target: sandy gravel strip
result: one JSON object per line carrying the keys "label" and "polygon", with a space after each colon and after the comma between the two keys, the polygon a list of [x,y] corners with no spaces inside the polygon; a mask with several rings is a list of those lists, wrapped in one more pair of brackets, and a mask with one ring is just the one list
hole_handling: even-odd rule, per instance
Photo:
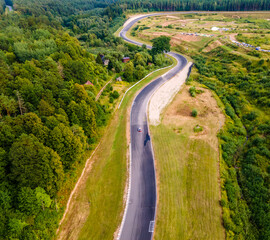
{"label": "sandy gravel strip", "polygon": [[149,102],[149,109],[148,107],[149,115],[149,119],[150,125],[156,125],[160,124],[160,116],[165,107],[172,101],[174,97],[179,91],[181,87],[184,83],[188,75],[189,69],[193,62],[189,62],[183,70],[177,74],[171,79],[162,85],[152,96]]}

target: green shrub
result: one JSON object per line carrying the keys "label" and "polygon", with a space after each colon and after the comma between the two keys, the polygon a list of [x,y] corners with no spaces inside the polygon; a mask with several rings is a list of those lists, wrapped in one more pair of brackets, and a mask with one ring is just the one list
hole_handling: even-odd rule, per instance
{"label": "green shrub", "polygon": [[198,124],[193,128],[194,132],[202,132],[203,131],[203,127],[198,125]]}
{"label": "green shrub", "polygon": [[191,114],[193,117],[197,117],[198,113],[196,109],[193,109],[191,113]]}
{"label": "green shrub", "polygon": [[196,94],[199,94],[205,92],[203,90],[199,90],[195,88],[197,87],[193,86],[189,88],[189,92],[192,97],[196,97]]}
{"label": "green shrub", "polygon": [[114,98],[112,99],[117,99],[119,96],[119,94],[116,90],[114,91],[111,93],[110,92],[110,97]]}

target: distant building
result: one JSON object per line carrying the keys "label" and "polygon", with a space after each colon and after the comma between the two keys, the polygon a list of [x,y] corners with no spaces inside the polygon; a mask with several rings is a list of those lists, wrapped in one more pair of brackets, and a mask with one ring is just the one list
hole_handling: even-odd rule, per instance
{"label": "distant building", "polygon": [[105,58],[104,54],[100,54],[100,56],[103,62],[104,62]]}
{"label": "distant building", "polygon": [[108,66],[109,62],[109,60],[107,59],[105,59],[105,55],[104,54],[100,54],[101,59],[104,65],[107,66]]}
{"label": "distant building", "polygon": [[122,62],[125,63],[129,61],[130,61],[130,57],[123,57]]}
{"label": "distant building", "polygon": [[123,78],[120,77],[116,78],[116,81],[120,81],[119,82],[123,80],[121,79]]}
{"label": "distant building", "polygon": [[93,86],[93,83],[92,83],[88,80],[84,85],[90,86],[88,85]]}
{"label": "distant building", "polygon": [[105,66],[108,66],[110,60],[104,60],[103,63]]}

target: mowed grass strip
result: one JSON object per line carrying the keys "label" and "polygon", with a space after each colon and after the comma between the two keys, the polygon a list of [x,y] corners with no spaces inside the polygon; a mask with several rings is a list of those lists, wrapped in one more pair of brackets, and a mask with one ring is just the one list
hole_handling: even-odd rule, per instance
{"label": "mowed grass strip", "polygon": [[[128,110],[136,93],[144,86],[159,76],[166,72],[171,68],[167,68],[156,72],[152,74],[130,90],[126,95],[119,110],[115,112],[105,134],[102,139],[100,145],[92,159],[92,167],[87,176],[82,182],[78,188],[69,210],[58,234],[57,239],[73,239],[110,240],[114,238],[114,234],[121,222],[124,208],[123,198],[125,186],[127,178],[127,155],[128,145],[126,133],[126,129],[129,124],[128,119],[129,114]],[[174,58],[172,67],[177,64]]]}
{"label": "mowed grass strip", "polygon": [[[159,240],[164,239],[169,240],[182,239],[180,240],[201,239],[214,240],[225,239],[224,229],[222,225],[221,210],[219,203],[219,196],[220,192],[219,187],[218,161],[219,157],[218,146],[218,142],[216,134],[220,125],[224,118],[209,90],[204,90],[205,92],[195,98],[191,97],[188,92],[188,87],[184,85],[184,89],[176,97],[170,106],[165,110],[161,124],[150,128],[155,153],[159,196],[154,240]],[[198,124],[203,127],[204,131],[197,133],[194,132],[194,127]],[[198,116],[195,118],[191,116],[191,112],[195,107],[198,111]]]}

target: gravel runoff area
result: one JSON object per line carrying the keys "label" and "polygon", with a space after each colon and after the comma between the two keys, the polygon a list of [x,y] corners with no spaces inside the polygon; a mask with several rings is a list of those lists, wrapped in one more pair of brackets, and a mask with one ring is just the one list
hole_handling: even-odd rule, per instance
{"label": "gravel runoff area", "polygon": [[148,109],[149,115],[149,123],[156,126],[156,125],[160,124],[160,116],[165,107],[172,101],[174,97],[180,89],[187,77],[189,69],[193,62],[189,62],[183,70],[177,74],[171,79],[162,85],[152,96],[150,100]]}

